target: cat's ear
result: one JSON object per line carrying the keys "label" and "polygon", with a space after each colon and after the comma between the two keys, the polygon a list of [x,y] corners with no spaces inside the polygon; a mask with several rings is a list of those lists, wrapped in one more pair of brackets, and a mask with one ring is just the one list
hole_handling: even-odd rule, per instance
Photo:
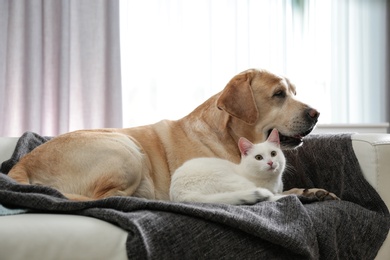
{"label": "cat's ear", "polygon": [[253,146],[253,142],[252,144],[250,141],[243,137],[242,136],[239,140],[238,145],[240,151],[242,155],[247,155],[249,150],[251,150]]}
{"label": "cat's ear", "polygon": [[275,144],[279,147],[280,146],[280,142],[278,130],[275,127],[271,132],[268,138],[267,139],[268,142],[271,142]]}

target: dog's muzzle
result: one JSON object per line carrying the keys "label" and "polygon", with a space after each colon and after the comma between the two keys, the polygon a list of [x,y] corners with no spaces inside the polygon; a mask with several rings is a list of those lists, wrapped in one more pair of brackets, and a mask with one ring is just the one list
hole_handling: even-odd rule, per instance
{"label": "dog's muzzle", "polygon": [[[309,108],[305,110],[304,121],[304,126],[305,126],[303,131],[297,134],[292,135],[288,135],[284,134],[278,129],[279,133],[279,137],[282,149],[292,149],[297,147],[303,144],[303,141],[304,137],[311,133],[318,121],[318,118],[320,114],[318,111],[312,108]],[[272,129],[268,131],[268,135],[271,133]]]}

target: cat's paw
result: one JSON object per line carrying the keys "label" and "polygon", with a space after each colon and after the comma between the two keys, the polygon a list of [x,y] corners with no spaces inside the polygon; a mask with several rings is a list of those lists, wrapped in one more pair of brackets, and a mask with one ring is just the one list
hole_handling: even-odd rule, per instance
{"label": "cat's paw", "polygon": [[275,195],[272,192],[267,189],[261,188],[256,188],[248,193],[246,197],[241,198],[240,202],[242,202],[239,204],[254,204],[258,202],[271,200],[270,199]]}
{"label": "cat's paw", "polygon": [[282,193],[285,194],[296,194],[296,195],[304,197],[308,199],[313,199],[318,201],[335,200],[340,200],[335,194],[323,189],[316,188],[304,189],[295,188]]}

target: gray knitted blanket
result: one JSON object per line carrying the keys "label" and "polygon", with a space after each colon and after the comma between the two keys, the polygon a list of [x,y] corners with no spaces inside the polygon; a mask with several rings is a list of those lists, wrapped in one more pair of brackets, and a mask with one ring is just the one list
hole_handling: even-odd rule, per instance
{"label": "gray knitted blanket", "polygon": [[[5,174],[0,175],[0,204],[11,209],[24,209],[28,212],[66,213],[89,216],[104,220],[119,226],[128,232],[126,248],[129,259],[362,259],[374,259],[390,228],[390,218],[388,209],[375,190],[367,183],[362,174],[357,160],[353,152],[350,134],[342,135],[311,135],[305,139],[305,144],[297,149],[285,151],[289,167],[284,179],[286,190],[295,187],[320,187],[333,192],[340,197],[341,201],[312,202],[296,196],[289,196],[276,202],[261,202],[254,205],[235,206],[219,204],[177,203],[128,197],[113,197],[101,200],[88,202],[75,202],[67,200],[56,190],[41,186],[25,186],[17,184]],[[47,139],[32,133],[28,133],[21,137],[12,159],[3,163],[1,171],[6,173],[19,158]]]}

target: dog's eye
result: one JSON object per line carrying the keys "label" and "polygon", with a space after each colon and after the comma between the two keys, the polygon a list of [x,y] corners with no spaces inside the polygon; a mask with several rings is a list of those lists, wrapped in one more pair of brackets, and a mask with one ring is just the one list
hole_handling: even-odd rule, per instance
{"label": "dog's eye", "polygon": [[277,97],[284,98],[286,94],[285,93],[283,90],[280,90],[274,93],[274,97]]}
{"label": "dog's eye", "polygon": [[272,157],[274,157],[278,154],[277,153],[276,151],[272,151],[271,154]]}
{"label": "dog's eye", "polygon": [[257,160],[261,160],[264,158],[260,155],[256,155],[255,158]]}

